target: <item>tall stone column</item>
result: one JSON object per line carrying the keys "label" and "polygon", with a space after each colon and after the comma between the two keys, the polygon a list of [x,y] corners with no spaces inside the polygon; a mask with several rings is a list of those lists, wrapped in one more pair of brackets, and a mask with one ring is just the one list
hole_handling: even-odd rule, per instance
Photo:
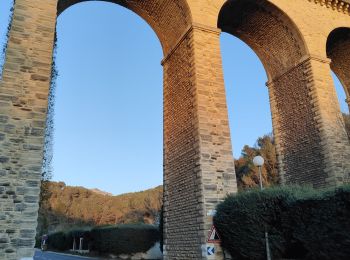
{"label": "tall stone column", "polygon": [[330,70],[330,60],[314,56],[307,56],[302,59],[299,64],[285,72],[267,84],[269,88],[271,108],[281,178],[282,184],[309,184],[315,187],[336,186],[348,181],[350,169],[350,145],[346,134],[344,122],[341,114]]}
{"label": "tall stone column", "polygon": [[36,234],[38,203],[39,199],[42,157],[46,115],[51,72],[52,55],[56,18],[56,1],[26,0],[16,0],[13,21],[11,28],[5,64],[3,70],[3,77],[0,83],[0,216],[0,259],[20,259],[33,256],[34,239]]}
{"label": "tall stone column", "polygon": [[343,118],[341,114],[340,108],[332,77],[331,76],[330,60],[323,58],[313,57],[309,59],[308,66],[312,76],[309,80],[309,85],[311,89],[311,95],[316,117],[315,117],[322,141],[320,144],[323,149],[324,160],[326,165],[325,172],[327,175],[326,181],[327,185],[336,186],[349,182],[350,178],[350,143],[347,135]]}
{"label": "tall stone column", "polygon": [[216,245],[216,254],[210,257],[207,252],[207,246],[215,246],[207,244],[208,234],[212,226],[212,215],[217,203],[223,200],[226,194],[233,193],[237,191],[228,120],[225,91],[222,70],[219,36],[220,32],[215,28],[210,28],[199,24],[195,24],[190,27],[170,53],[163,59],[164,71],[164,161],[165,166],[164,177],[165,207],[165,240],[164,251],[166,259],[223,259],[220,247]]}

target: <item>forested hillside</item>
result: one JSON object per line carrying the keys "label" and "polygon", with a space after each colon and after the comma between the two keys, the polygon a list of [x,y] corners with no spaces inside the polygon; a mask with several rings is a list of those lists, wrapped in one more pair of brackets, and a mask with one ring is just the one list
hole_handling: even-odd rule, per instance
{"label": "forested hillside", "polygon": [[116,196],[111,196],[100,191],[91,190],[81,187],[75,187],[67,186],[62,182],[46,182],[47,190],[46,199],[42,201],[39,213],[39,224],[38,228],[39,234],[55,231],[68,229],[85,226],[93,226],[110,224],[131,223],[153,223],[158,215],[162,202],[162,194],[163,190],[161,186],[149,190],[133,193],[129,193]]}

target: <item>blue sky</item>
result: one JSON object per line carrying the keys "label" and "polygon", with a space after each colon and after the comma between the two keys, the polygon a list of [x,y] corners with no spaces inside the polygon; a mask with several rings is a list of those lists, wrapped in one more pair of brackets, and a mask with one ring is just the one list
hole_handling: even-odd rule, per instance
{"label": "blue sky", "polygon": [[[115,4],[100,2],[91,2],[74,5],[59,16],[57,26],[58,38],[57,63],[58,73],[55,111],[54,168],[54,180],[64,181],[68,184],[100,189],[116,194],[147,189],[162,184],[162,68],[160,64],[162,53],[160,43],[152,30],[143,20],[133,13]],[[229,110],[231,134],[235,157],[239,157],[242,147],[246,144],[253,145],[258,137],[272,131],[271,120],[265,71],[255,53],[240,40],[228,34],[222,34],[221,39],[225,80]],[[0,43],[3,44],[8,18],[8,11],[12,0],[0,0]],[[338,81],[336,87],[343,111],[347,111],[344,91]]]}

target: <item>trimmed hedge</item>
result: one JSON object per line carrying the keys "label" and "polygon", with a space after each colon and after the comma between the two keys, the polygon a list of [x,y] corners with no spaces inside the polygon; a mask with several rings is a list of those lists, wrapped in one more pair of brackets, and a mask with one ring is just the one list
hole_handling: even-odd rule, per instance
{"label": "trimmed hedge", "polygon": [[41,247],[41,237],[37,235],[35,238],[35,246],[33,247],[40,249]]}
{"label": "trimmed hedge", "polygon": [[73,246],[73,242],[75,238],[76,248],[77,249],[79,249],[80,238],[83,238],[83,245],[82,250],[88,250],[91,242],[90,233],[90,229],[74,229],[76,230],[72,230],[67,233],[67,240],[69,241],[70,245],[70,250]]}
{"label": "trimmed hedge", "polygon": [[271,252],[274,258],[297,259],[349,259],[350,251],[350,185],[335,190],[317,191],[310,188],[292,187],[283,187],[268,189],[261,191],[255,190],[228,196],[225,201],[217,207],[217,213],[214,219],[214,223],[222,239],[222,245],[231,255],[235,259],[266,259],[264,232],[268,230]]}
{"label": "trimmed hedge", "polygon": [[70,244],[70,238],[69,240],[67,234],[61,231],[62,232],[57,232],[49,235],[48,242],[48,248],[50,249],[62,251],[65,251],[70,249],[72,244]]}
{"label": "trimmed hedge", "polygon": [[73,241],[75,238],[76,242],[76,246],[78,250],[80,239],[81,237],[84,238],[83,246],[83,250],[85,250],[89,249],[90,239],[90,230],[88,229],[73,229],[75,230],[66,231],[62,231],[49,234],[48,241],[48,248],[54,250],[63,251],[67,251],[73,248]]}
{"label": "trimmed hedge", "polygon": [[89,250],[103,254],[128,254],[142,252],[147,252],[156,242],[160,240],[160,233],[157,226],[149,225],[133,225],[106,226],[94,228],[90,230],[86,229],[80,230],[73,230],[65,232],[58,232],[49,234],[48,245],[49,249],[61,251],[67,251],[72,249],[73,241],[74,237],[76,240],[76,245],[78,250],[80,238],[84,237],[83,250],[91,249]]}
{"label": "trimmed hedge", "polygon": [[160,234],[157,226],[149,225],[139,224],[141,225],[127,225],[111,226],[101,227],[95,228],[91,230],[92,244],[91,250],[96,251],[100,253],[111,253],[119,255],[120,254],[127,254],[141,252],[147,252],[156,242],[160,240]]}
{"label": "trimmed hedge", "polygon": [[307,252],[306,257],[309,259],[350,259],[350,186],[345,186],[334,190],[327,191],[319,195],[309,199],[304,199],[298,200],[295,204],[289,211],[289,225],[293,228],[289,231],[292,231],[293,237],[303,245]]}

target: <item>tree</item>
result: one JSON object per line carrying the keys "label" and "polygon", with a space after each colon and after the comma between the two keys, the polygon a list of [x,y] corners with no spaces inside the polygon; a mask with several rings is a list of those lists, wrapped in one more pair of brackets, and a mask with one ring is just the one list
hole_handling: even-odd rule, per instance
{"label": "tree", "polygon": [[270,134],[259,138],[258,139],[254,147],[251,147],[247,145],[242,149],[242,154],[240,158],[235,161],[235,166],[237,178],[238,186],[240,190],[255,187],[257,187],[259,183],[259,175],[258,168],[254,166],[253,162],[253,158],[258,155],[260,155],[264,158],[265,162],[264,166],[262,168],[262,172],[263,184],[266,186],[270,186],[278,184],[279,180],[278,172],[278,168],[276,155],[274,137]]}
{"label": "tree", "polygon": [[158,217],[159,217],[159,213],[162,207],[162,194],[158,193],[157,196],[149,197],[151,196],[146,197],[144,200],[144,210],[145,208],[144,217],[144,223],[151,224],[155,223]]}
{"label": "tree", "polygon": [[277,157],[275,143],[274,139],[272,134],[270,134],[258,139],[257,143],[259,148],[260,154],[265,160],[264,167],[266,171],[267,182],[271,185],[277,184],[279,181],[278,168],[277,161]]}

